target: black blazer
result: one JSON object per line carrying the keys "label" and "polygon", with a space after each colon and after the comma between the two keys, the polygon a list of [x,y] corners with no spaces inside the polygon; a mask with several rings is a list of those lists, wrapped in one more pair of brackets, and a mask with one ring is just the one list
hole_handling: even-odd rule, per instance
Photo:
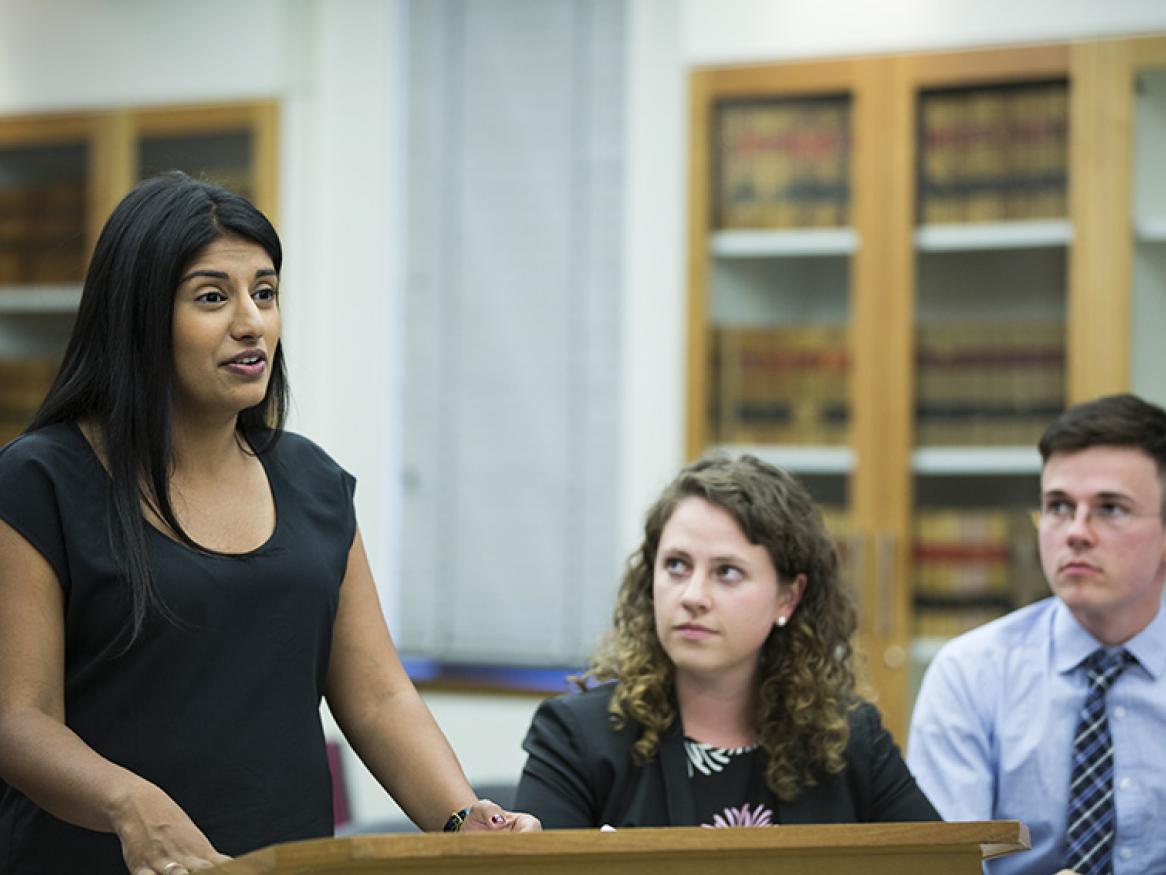
{"label": "black blazer", "polygon": [[[679,719],[662,738],[657,756],[641,767],[634,764],[630,755],[640,727],[629,721],[621,731],[611,729],[607,709],[614,686],[609,684],[580,693],[545,700],[539,707],[523,745],[529,755],[518,788],[514,809],[535,814],[546,828],[688,826],[697,825]],[[915,783],[889,733],[882,727],[877,708],[865,702],[851,713],[845,770],[838,775],[819,776],[816,786],[805,789],[793,802],[780,802],[766,787],[767,803],[779,824],[809,823],[940,820],[939,815]]]}

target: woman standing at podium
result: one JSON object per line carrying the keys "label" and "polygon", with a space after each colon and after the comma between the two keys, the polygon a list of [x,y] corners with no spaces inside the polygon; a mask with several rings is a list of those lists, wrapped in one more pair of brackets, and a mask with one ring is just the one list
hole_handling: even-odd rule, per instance
{"label": "woman standing at podium", "polygon": [[332,798],[319,705],[323,695],[357,753],[416,823],[426,829],[536,829],[537,821],[476,799],[452,751],[402,668],[386,629],[355,517],[352,478],[311,441],[281,430],[288,397],[280,332],[281,245],[271,223],[246,200],[218,187],[175,173],[142,183],[117,206],[95,246],[73,334],[57,378],[28,431],[0,450],[0,782],[0,873],[180,875],[272,843],[332,835]]}
{"label": "woman standing at podium", "polygon": [[[579,684],[585,691],[543,702],[523,743],[528,754],[515,805],[536,814],[547,828],[614,826],[741,826],[789,823],[938,820],[937,813],[913,781],[875,707],[857,697],[851,644],[857,613],[839,576],[837,552],[809,495],[791,476],[748,455],[738,459],[706,458],[684,468],[647,513],[643,544],[630,560],[617,600],[614,627]],[[587,689],[587,681],[607,682]]]}

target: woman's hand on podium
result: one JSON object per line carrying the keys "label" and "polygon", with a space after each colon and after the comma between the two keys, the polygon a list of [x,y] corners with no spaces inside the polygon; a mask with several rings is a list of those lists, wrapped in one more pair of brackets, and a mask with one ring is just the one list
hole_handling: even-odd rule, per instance
{"label": "woman's hand on podium", "polygon": [[115,831],[121,841],[124,860],[131,875],[182,875],[214,866],[231,858],[216,851],[204,834],[172,799],[158,787],[142,780],[118,807],[114,820]]}
{"label": "woman's hand on podium", "polygon": [[506,811],[496,804],[487,799],[481,799],[472,804],[460,831],[505,831],[518,832],[541,831],[541,822],[531,814]]}

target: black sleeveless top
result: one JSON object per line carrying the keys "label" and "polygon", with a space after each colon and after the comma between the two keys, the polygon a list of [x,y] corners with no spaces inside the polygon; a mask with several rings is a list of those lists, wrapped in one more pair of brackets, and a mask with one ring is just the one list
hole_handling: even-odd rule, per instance
{"label": "black sleeveless top", "polygon": [[[352,501],[355,481],[312,442],[288,432],[261,456],[276,506],[275,532],[261,548],[239,555],[200,553],[176,542],[146,524],[155,589],[179,621],[177,625],[152,612],[136,642],[123,654],[130,604],[128,587],[112,557],[107,533],[112,482],[75,424],[59,424],[22,436],[0,449],[0,515],[51,563],[65,595],[65,705],[67,725],[99,754],[160,786],[181,806],[221,853],[236,855],[278,842],[332,834],[331,787],[319,710],[329,658],[333,623],[356,523]],[[126,873],[117,836],[68,825],[43,811],[14,788],[0,782],[0,873]]]}

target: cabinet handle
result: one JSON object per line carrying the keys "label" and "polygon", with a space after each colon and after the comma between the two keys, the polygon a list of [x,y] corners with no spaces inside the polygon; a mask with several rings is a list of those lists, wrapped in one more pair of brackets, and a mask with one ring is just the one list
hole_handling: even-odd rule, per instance
{"label": "cabinet handle", "polygon": [[877,537],[875,546],[876,598],[877,632],[881,637],[890,638],[894,632],[894,612],[893,573],[895,538],[894,534],[882,533]]}
{"label": "cabinet handle", "polygon": [[892,644],[885,649],[883,658],[885,666],[890,669],[895,670],[902,668],[907,663],[907,651],[903,646],[896,644]]}
{"label": "cabinet handle", "polygon": [[846,571],[851,589],[856,612],[861,623],[864,595],[865,549],[866,539],[862,534],[852,533],[845,539],[847,555]]}

